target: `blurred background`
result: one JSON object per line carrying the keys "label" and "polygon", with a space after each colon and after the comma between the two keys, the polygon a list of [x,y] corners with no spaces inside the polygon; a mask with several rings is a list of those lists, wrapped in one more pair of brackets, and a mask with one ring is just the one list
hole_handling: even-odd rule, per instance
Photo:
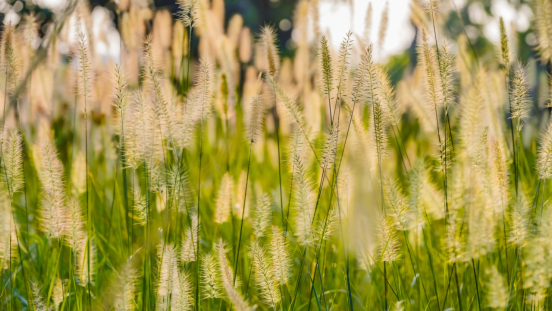
{"label": "blurred background", "polygon": [[[500,15],[510,27],[520,45],[519,58],[526,59],[533,53],[530,47],[536,44],[536,35],[529,30],[530,23],[533,17],[528,1],[520,0],[479,0],[475,1],[461,0],[444,0],[438,5],[441,15],[446,22],[447,36],[454,40],[464,31],[476,53],[484,54],[498,39],[498,19]],[[412,11],[411,0],[370,1],[366,0],[319,0],[320,30],[331,38],[336,46],[348,31],[353,31],[357,37],[364,35],[368,5],[372,6],[370,37],[376,38],[382,14],[388,5],[389,15],[388,32],[378,57],[387,59],[391,56],[405,54],[413,55],[414,49],[415,28],[412,20],[417,13]],[[298,35],[294,31],[294,20],[290,20],[298,1],[294,0],[215,0],[212,2],[223,2],[225,24],[236,14],[243,16],[243,24],[254,33],[258,33],[260,27],[266,24],[276,26],[282,55],[290,57],[297,46]],[[157,14],[171,13],[174,18],[179,5],[173,0],[119,0],[115,1],[91,0],[90,4],[93,14],[93,28],[97,29],[108,26],[115,33],[106,40],[106,53],[113,58],[118,58],[118,37],[117,32],[118,18],[117,5],[124,7],[133,6],[153,20]],[[42,30],[43,34],[54,13],[65,8],[68,0],[0,0],[0,17],[4,24],[9,23],[15,24],[19,23],[23,14],[31,12],[35,14]],[[407,63],[404,58],[400,63]]]}

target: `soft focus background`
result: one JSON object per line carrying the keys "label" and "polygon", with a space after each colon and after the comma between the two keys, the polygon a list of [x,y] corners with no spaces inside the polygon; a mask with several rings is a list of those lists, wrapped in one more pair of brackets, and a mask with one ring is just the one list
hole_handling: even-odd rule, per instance
{"label": "soft focus background", "polygon": [[[413,45],[415,30],[410,18],[412,13],[409,0],[372,1],[366,0],[320,0],[319,9],[321,30],[331,38],[334,45],[338,44],[340,40],[348,31],[353,31],[356,36],[365,36],[365,20],[368,4],[372,4],[372,26],[369,30],[372,38],[377,37],[382,11],[389,2],[389,23],[387,35],[379,57],[386,59],[390,56],[400,54]],[[453,39],[465,31],[467,36],[473,41],[477,50],[489,48],[487,40],[495,44],[499,38],[498,27],[498,18],[503,17],[505,23],[517,31],[522,42],[522,51],[537,44],[535,34],[529,30],[530,23],[534,18],[528,1],[516,0],[487,0],[481,1],[451,0],[441,2],[439,10],[446,21],[446,28]],[[229,0],[224,2],[225,20],[226,24],[235,13],[243,16],[244,24],[255,33],[265,24],[276,25],[283,55],[292,55],[292,51],[296,48],[299,35],[294,33],[293,16],[296,1],[288,0]],[[37,20],[42,23],[48,22],[54,12],[61,10],[67,5],[67,0],[53,0],[15,1],[1,0],[0,5],[1,17],[4,23],[11,22],[15,24],[19,23],[22,15],[31,12],[37,13]],[[117,5],[118,1],[90,1],[93,11],[95,29],[107,26],[110,20],[115,26],[118,21]],[[121,0],[120,3],[131,2],[134,6],[151,12],[166,11],[176,15],[177,7],[175,1],[165,0],[150,1],[146,0]],[[116,34],[110,36],[105,53],[114,58],[118,55]]]}
{"label": "soft focus background", "polygon": [[[393,81],[397,81],[410,60],[415,60],[415,36],[416,28],[412,19],[420,12],[412,12],[411,0],[370,1],[366,0],[319,0],[318,10],[321,33],[326,34],[335,48],[348,31],[352,31],[354,40],[371,37],[376,45],[382,13],[388,5],[389,11],[389,18],[386,35],[381,47],[377,47],[376,57],[379,62],[388,63],[393,69],[391,74]],[[439,14],[445,35],[451,39],[452,48],[457,49],[455,41],[461,34],[469,39],[470,52],[487,55],[499,41],[498,20],[501,16],[507,26],[509,35],[519,46],[517,57],[525,63],[532,59],[536,59],[533,48],[537,45],[536,34],[529,24],[535,19],[528,0],[485,0],[481,1],[451,0],[439,3]],[[297,49],[301,36],[294,26],[297,21],[296,1],[288,0],[229,0],[218,6],[226,26],[232,17],[237,14],[243,16],[243,25],[249,28],[252,34],[258,33],[263,25],[273,25],[277,30],[278,41],[282,56],[291,57]],[[153,22],[156,18],[160,21],[166,18],[168,12],[174,19],[179,6],[172,0],[122,0],[113,2],[109,1],[90,1],[92,13],[91,25],[94,32],[103,36],[95,47],[98,53],[119,63],[120,52],[119,13],[116,6],[128,7],[130,3],[134,11],[139,11]],[[4,23],[19,24],[22,14],[35,13],[37,22],[41,24],[40,33],[45,33],[54,13],[63,9],[67,4],[67,0],[52,0],[16,1],[0,0],[0,15]],[[366,29],[366,17],[369,3],[372,7],[369,29]],[[358,63],[358,49],[352,61]],[[423,6],[430,0],[420,0],[419,4]],[[67,52],[67,47],[61,45],[62,52]],[[193,43],[192,47],[195,51],[199,46]],[[313,37],[311,32],[308,39],[312,43]]]}

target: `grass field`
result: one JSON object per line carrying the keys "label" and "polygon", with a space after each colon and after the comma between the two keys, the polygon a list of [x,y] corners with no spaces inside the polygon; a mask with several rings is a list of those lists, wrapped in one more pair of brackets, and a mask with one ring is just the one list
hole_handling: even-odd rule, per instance
{"label": "grass field", "polygon": [[[134,2],[120,1],[116,6],[121,49],[118,61],[106,56],[107,28],[92,28],[94,17],[87,3],[70,2],[43,28],[34,15],[25,15],[17,25],[5,24],[0,35],[0,92],[2,104],[0,159],[0,310],[478,310],[552,310],[549,292],[552,279],[552,208],[550,204],[552,169],[552,128],[549,124],[552,98],[552,2],[537,0],[530,3],[534,17],[529,30],[539,43],[532,48],[522,41],[525,34],[500,20],[500,42],[469,38],[464,23],[456,23],[462,33],[449,37],[448,18],[459,11],[446,11],[434,0],[410,4],[418,49],[385,59],[380,57],[392,6],[386,5],[379,25],[371,25],[372,11],[368,8],[365,30],[331,39],[319,28],[318,0],[299,1],[288,17],[293,23],[295,44],[293,58],[283,58],[276,28],[268,24],[257,31],[245,27],[242,16],[225,17],[223,0],[181,0],[177,16],[163,9],[155,12]],[[369,38],[370,27],[378,27],[378,38]]]}

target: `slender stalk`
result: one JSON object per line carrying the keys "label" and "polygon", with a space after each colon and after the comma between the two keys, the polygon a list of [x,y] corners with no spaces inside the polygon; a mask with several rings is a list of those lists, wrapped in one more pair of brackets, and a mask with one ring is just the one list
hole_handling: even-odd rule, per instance
{"label": "slender stalk", "polygon": [[517,272],[519,264],[520,255],[521,251],[519,247],[517,247],[515,251],[515,255],[516,259],[514,263],[513,269],[513,273],[511,274],[511,278],[509,283],[510,287],[508,297],[508,302],[506,307],[505,310],[510,310],[510,301],[512,294],[514,290],[515,282],[517,276]]}
{"label": "slender stalk", "polygon": [[454,269],[455,267],[454,272],[456,285],[457,291],[457,295],[459,306],[459,310],[461,311],[463,310],[462,306],[462,302],[460,290],[460,287],[458,279],[458,276],[456,264],[455,262]]}
{"label": "slender stalk", "polygon": [[191,55],[191,50],[192,34],[193,26],[190,25],[188,28],[188,42],[187,46],[188,48],[188,52],[187,57],[188,57],[186,73],[186,95],[189,89],[189,83],[190,79],[189,75],[190,71]]}
{"label": "slender stalk", "polygon": [[416,260],[414,261],[412,257],[412,253],[409,241],[407,236],[405,232],[403,230],[403,234],[409,256],[412,266],[414,272],[419,275],[420,281],[421,284],[423,289],[426,300],[428,300],[428,298],[422,276],[421,275],[419,267],[419,263],[417,261],[418,259],[416,255]]}
{"label": "slender stalk", "polygon": [[282,182],[281,166],[280,149],[280,143],[279,132],[280,122],[278,114],[277,105],[275,105],[274,108],[274,112],[275,128],[277,144],[278,162],[279,187],[280,201],[280,207],[282,226],[285,226],[284,212],[283,207],[283,203]]}
{"label": "slender stalk", "polygon": [[129,218],[128,192],[128,188],[126,170],[126,158],[124,150],[125,139],[124,132],[124,117],[125,116],[121,115],[121,148],[120,152],[121,158],[123,185],[123,194],[125,209],[125,214],[127,233],[127,257],[132,254],[131,245],[131,240],[129,224],[130,223]]}
{"label": "slender stalk", "polygon": [[[353,118],[356,105],[356,101],[355,101],[351,110],[351,113],[349,119],[348,126],[344,142],[342,153],[340,157],[338,158],[343,159],[344,152]],[[335,179],[337,178],[337,174],[338,174],[342,163],[341,159],[338,166],[336,172],[334,172]],[[346,269],[347,274],[348,288],[349,296],[350,294],[350,287],[348,269]],[[323,170],[321,181],[321,185],[323,185],[324,177],[326,172]],[[328,216],[327,215],[326,220],[324,226],[323,232],[322,234],[324,235],[328,218]],[[333,183],[331,187],[332,190],[330,200],[330,204],[331,204],[333,193],[333,188],[334,190]],[[316,207],[318,204],[318,200],[320,196],[320,187]],[[290,203],[291,201],[291,193],[290,195]],[[335,182],[336,188],[337,191],[337,185]],[[348,260],[347,259],[346,264],[348,264]],[[289,212],[289,206],[288,208],[288,214]],[[332,119],[332,124],[333,122],[333,117]],[[334,170],[335,168],[335,163],[334,165]],[[320,250],[320,245],[319,248]],[[317,257],[318,259],[318,254]]]}
{"label": "slender stalk", "polygon": [[[274,108],[274,114],[275,128],[277,144],[278,162],[279,189],[280,201],[280,207],[282,226],[283,227],[287,228],[287,224],[284,217],[283,200],[282,184],[281,163],[280,142],[279,131],[280,123],[277,106],[275,103]],[[281,309],[283,310],[283,295],[282,297],[282,301],[280,304]],[[280,284],[280,292],[282,292],[282,287]],[[243,208],[245,211],[245,202]],[[285,230],[283,233],[285,239]],[[243,215],[242,217],[242,225],[243,223]],[[240,237],[241,235],[241,227],[240,229]],[[249,163],[248,165],[248,171],[249,169]],[[239,253],[239,247],[238,250]],[[250,148],[251,150],[251,145]]]}
{"label": "slender stalk", "polygon": [[[198,184],[198,191],[197,214],[198,219],[197,224],[197,229],[196,252],[196,282],[195,305],[195,309],[199,310],[200,303],[199,298],[200,284],[199,280],[200,268],[199,244],[200,246],[199,239],[200,231],[199,233],[200,217],[200,208],[201,186],[201,171],[202,167],[203,143],[203,119],[200,122],[200,128],[199,151],[199,161]],[[202,119],[203,117],[203,113],[204,106],[202,103],[202,109],[201,113]]]}
{"label": "slender stalk", "polygon": [[[336,198],[339,211],[338,210],[341,233],[342,241],[343,252],[344,250],[345,261],[346,275],[349,304],[350,310],[353,311],[353,305],[351,289],[350,280],[349,269],[349,265],[348,244],[346,247],[345,237],[344,237],[342,220],[341,217],[341,205],[339,199],[339,192],[337,183],[337,177],[338,171],[336,170],[336,166],[335,161],[333,165],[334,169],[334,180],[336,191]],[[353,115],[354,113],[354,106],[350,114]],[[331,199],[330,202],[331,205]],[[341,111],[341,106],[340,109]]]}
{"label": "slender stalk", "polygon": [[250,171],[251,157],[252,143],[250,143],[249,153],[248,158],[247,172],[246,177],[246,181],[244,193],[244,199],[242,207],[242,214],[239,235],[238,240],[238,244],[236,257],[234,271],[233,284],[235,285],[237,274],[238,265],[242,236],[244,218],[245,214],[245,210],[247,194],[249,175]]}
{"label": "slender stalk", "polygon": [[91,300],[90,285],[91,281],[90,276],[90,260],[91,224],[91,216],[89,206],[89,177],[88,140],[88,114],[87,107],[88,105],[87,94],[85,94],[84,99],[84,103],[85,137],[85,161],[86,183],[86,202],[87,224],[88,239],[87,244],[87,268],[88,280],[87,284],[88,298],[88,302],[89,308],[91,311]]}
{"label": "slender stalk", "polygon": [[[8,86],[7,86],[9,78],[8,66],[7,65],[5,70],[4,99],[3,107],[2,124],[1,132],[3,136],[5,131],[6,108],[6,104],[8,96]],[[9,284],[11,288],[10,295],[10,310],[13,310],[12,302],[13,300],[13,287],[11,275],[11,256],[12,258],[11,242],[10,242],[9,253],[10,258],[9,263],[9,267],[10,277],[8,283]],[[0,154],[2,154],[2,159],[0,159],[0,165],[3,158],[3,142],[1,142],[0,145]],[[10,241],[11,241],[11,221],[10,223],[9,229],[10,231]]]}
{"label": "slender stalk", "polygon": [[478,276],[476,272],[475,263],[474,259],[472,257],[472,264],[475,281],[476,288],[476,292],[478,304],[479,310],[481,310],[481,305],[479,291],[479,284],[478,286],[479,281]]}
{"label": "slender stalk", "polygon": [[150,220],[150,212],[149,181],[148,166],[146,161],[144,159],[144,177],[146,196],[146,230],[145,234],[146,238],[146,249],[145,270],[146,268],[145,277],[145,282],[144,286],[146,291],[146,297],[144,301],[145,303],[145,309],[149,311],[150,305],[150,297],[151,267],[151,263],[149,242]]}
{"label": "slender stalk", "polygon": [[[325,177],[326,177],[326,169],[324,166],[320,182],[320,184],[316,204],[312,219],[312,223],[314,223],[319,202]],[[328,98],[328,104],[330,116],[330,124],[333,129],[335,112],[332,115],[330,91],[329,87],[326,91],[326,95]],[[318,252],[315,244],[315,254],[314,258],[316,267],[320,275],[320,270],[318,260]],[[315,277],[313,279],[310,298],[315,290],[315,285],[314,281]],[[321,275],[320,279],[322,290],[322,294],[324,295],[323,285],[323,281]],[[305,246],[305,255],[308,250],[307,246]],[[313,234],[313,243],[316,243],[314,238]],[[310,309],[310,299],[309,301],[309,311]],[[337,106],[337,97],[335,105]],[[335,162],[334,164],[334,170],[335,168]],[[325,302],[325,296],[324,299]],[[332,188],[333,190],[333,185]]]}
{"label": "slender stalk", "polygon": [[437,286],[433,264],[433,261],[432,256],[430,251],[428,242],[426,234],[422,229],[423,232],[422,233],[424,239],[424,243],[426,247],[426,249],[428,256],[429,260],[429,264],[433,278],[433,283],[436,297],[437,301],[437,305],[440,306],[438,291]]}
{"label": "slender stalk", "polygon": [[[378,158],[379,180],[380,187],[381,209],[384,214],[384,218],[386,213],[385,209],[383,187],[381,156],[379,147],[377,148]],[[386,266],[386,262],[384,260],[384,267],[385,301],[385,310],[387,310],[388,296],[388,286]],[[372,106],[372,111],[374,126],[374,136],[376,140],[376,145],[380,147],[380,144],[376,130],[377,124],[376,126],[375,105],[373,101]],[[373,97],[373,91],[372,94]]]}
{"label": "slender stalk", "polygon": [[509,88],[509,72],[505,70],[505,83],[508,103],[509,107],[510,115],[510,129],[512,142],[512,146],[514,161],[514,180],[516,196],[516,201],[518,197],[518,188],[519,173],[517,147],[517,143],[515,138],[514,129],[514,121],[511,117],[512,108],[512,104],[510,99]]}
{"label": "slender stalk", "polygon": [[[443,183],[444,187],[445,195],[444,205],[445,209],[445,226],[447,225],[448,217],[448,211],[447,188],[447,177],[446,173],[447,167],[447,137],[446,124],[444,128],[445,130],[445,138],[444,136],[445,144],[445,151],[444,149],[445,154],[443,159],[445,164],[444,169]],[[435,0],[431,0],[430,3],[432,23],[434,33],[437,55],[437,61],[440,69],[441,64],[440,55],[437,37],[437,33],[435,23],[434,11],[433,2]],[[441,141],[439,119],[437,106],[435,101],[434,106],[436,121],[437,131],[439,142],[440,147],[442,143]],[[448,114],[445,110],[445,117],[448,118]],[[440,77],[443,78],[441,75],[441,70],[439,70]]]}
{"label": "slender stalk", "polygon": [[286,216],[286,218],[288,221],[286,221],[284,228],[284,238],[288,237],[287,236],[287,231],[289,222],[289,217],[291,205],[293,189],[293,185],[294,173],[295,167],[293,163],[292,164],[292,171],[290,179],[290,185],[289,189],[290,189],[288,200],[288,206]]}

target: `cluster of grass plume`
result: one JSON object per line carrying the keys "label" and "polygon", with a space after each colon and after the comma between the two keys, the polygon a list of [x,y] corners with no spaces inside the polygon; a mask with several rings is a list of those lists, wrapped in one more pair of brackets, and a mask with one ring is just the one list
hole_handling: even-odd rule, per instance
{"label": "cluster of grass plume", "polygon": [[[388,29],[396,9],[393,2],[385,2],[378,25],[373,25],[373,5],[369,3],[361,32],[349,32],[342,38],[333,38],[319,25],[321,0],[299,1],[294,12],[289,12],[297,45],[296,53],[284,53],[279,30],[268,25],[249,29],[241,16],[225,16],[223,0],[179,0],[176,15],[123,0],[116,3],[122,38],[119,59],[107,59],[100,53],[105,33],[93,31],[90,7],[73,0],[39,31],[37,15],[24,16],[20,24],[5,24],[0,39],[0,89],[4,92],[0,136],[0,310],[364,310],[546,310],[552,307],[552,224],[551,220],[552,130],[550,123],[552,32],[552,4],[543,0],[531,2],[535,18],[529,31],[536,33],[535,53],[526,53],[513,37],[505,20],[498,18],[496,45],[466,36],[464,22],[459,36],[446,26],[452,9],[436,1],[412,2],[412,21],[417,30],[417,47],[400,56],[385,57]],[[380,30],[375,39],[369,35],[375,26]]]}

